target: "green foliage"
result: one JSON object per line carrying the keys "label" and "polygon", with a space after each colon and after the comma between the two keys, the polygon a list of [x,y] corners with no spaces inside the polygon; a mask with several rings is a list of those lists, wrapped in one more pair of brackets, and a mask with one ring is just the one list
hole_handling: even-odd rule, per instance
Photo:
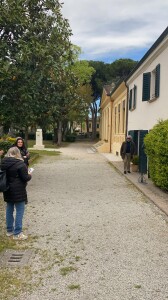
{"label": "green foliage", "polygon": [[132,159],[133,160],[131,160],[134,165],[139,165],[139,156],[138,155],[134,155]]}
{"label": "green foliage", "polygon": [[156,185],[163,189],[168,190],[168,120],[164,120],[166,121],[159,121],[153,128],[145,137],[144,141],[145,145],[145,151],[148,157],[149,161],[149,170],[151,178]]}
{"label": "green foliage", "polygon": [[29,1],[22,0],[18,1],[8,0],[10,1],[2,1],[1,6],[0,22],[1,26],[0,33],[0,49],[1,53],[0,64],[0,79],[1,89],[0,108],[1,114],[0,118],[2,124],[9,122],[24,128],[48,118],[51,123],[51,114],[48,113],[52,111],[56,114],[57,119],[64,117],[61,110],[67,103],[63,103],[66,98],[68,103],[73,90],[69,87],[74,75],[70,71],[70,66],[73,60],[73,50],[69,38],[71,34],[71,30],[67,19],[64,19],[61,13],[61,8],[62,4],[57,0],[44,0],[42,6],[40,1],[33,0]]}
{"label": "green foliage", "polygon": [[65,138],[66,138],[66,142],[75,142],[76,138],[76,135],[74,134],[67,134]]}
{"label": "green foliage", "polygon": [[97,72],[93,73],[91,82],[93,91],[94,91],[94,96],[97,101],[97,98],[101,97],[102,93],[103,85],[107,83],[117,82],[120,79],[128,75],[133,68],[134,68],[137,63],[136,61],[129,59],[120,59],[115,61],[110,64],[99,61],[89,61],[90,66],[92,66],[96,71]]}
{"label": "green foliage", "polygon": [[0,140],[0,150],[3,150],[4,151],[4,155],[8,150],[11,146],[12,146],[13,142],[5,140]]}

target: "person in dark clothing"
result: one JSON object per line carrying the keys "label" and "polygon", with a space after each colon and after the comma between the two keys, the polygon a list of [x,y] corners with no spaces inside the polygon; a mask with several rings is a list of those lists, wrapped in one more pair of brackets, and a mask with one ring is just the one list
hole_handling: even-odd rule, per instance
{"label": "person in dark clothing", "polygon": [[16,140],[16,141],[13,146],[16,146],[20,151],[22,157],[24,161],[28,168],[29,163],[28,160],[30,159],[30,155],[28,151],[25,146],[24,141],[21,137],[18,137]]}
{"label": "person in dark clothing", "polygon": [[126,137],[126,141],[122,143],[121,149],[120,150],[120,154],[124,162],[124,174],[128,173],[132,173],[130,171],[130,166],[131,158],[132,160],[134,153],[135,155],[135,145],[133,141],[132,140],[131,134]]}
{"label": "person in dark clothing", "polygon": [[[19,149],[16,147],[11,147],[8,151],[1,163],[1,169],[6,171],[7,179],[9,186],[9,188],[3,193],[4,201],[7,202],[6,211],[6,225],[7,231],[6,236],[13,236],[13,239],[18,240],[23,240],[27,239],[27,236],[23,234],[22,229],[22,222],[25,208],[25,204],[28,202],[27,197],[26,186],[28,181],[31,180],[31,176],[28,172],[27,166],[25,164],[21,156]],[[14,208],[16,211],[15,221],[14,219]]]}

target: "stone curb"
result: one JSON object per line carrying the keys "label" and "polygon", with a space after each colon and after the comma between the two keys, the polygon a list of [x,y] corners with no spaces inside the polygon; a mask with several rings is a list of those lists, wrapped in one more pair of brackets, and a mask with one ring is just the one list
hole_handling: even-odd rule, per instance
{"label": "stone curb", "polygon": [[121,174],[130,182],[141,192],[164,213],[168,216],[168,194],[158,188],[152,183],[151,182],[152,189],[150,189],[148,183],[147,184],[138,182],[138,178],[140,175],[140,173],[139,173],[135,175],[126,175],[122,173],[124,172],[120,170],[122,169],[118,166],[118,162],[112,161],[106,157],[110,164]]}

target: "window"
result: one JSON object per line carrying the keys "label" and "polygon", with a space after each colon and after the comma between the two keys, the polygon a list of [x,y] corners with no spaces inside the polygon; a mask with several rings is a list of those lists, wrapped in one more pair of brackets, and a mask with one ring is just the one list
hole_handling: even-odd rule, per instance
{"label": "window", "polygon": [[97,129],[99,129],[99,123],[97,123]]}
{"label": "window", "polygon": [[117,133],[117,107],[115,107],[115,133]]}
{"label": "window", "polygon": [[130,90],[129,103],[129,110],[134,110],[136,108],[137,96],[137,87],[138,86],[134,85],[134,88]]}
{"label": "window", "polygon": [[143,88],[142,97],[142,101],[147,101],[155,99],[159,97],[160,91],[160,64],[158,64],[154,70],[151,71],[153,72],[148,72],[143,74]]}
{"label": "window", "polygon": [[118,106],[118,133],[120,133],[120,103]]}
{"label": "window", "polygon": [[125,99],[122,103],[122,131],[124,134],[125,130]]}

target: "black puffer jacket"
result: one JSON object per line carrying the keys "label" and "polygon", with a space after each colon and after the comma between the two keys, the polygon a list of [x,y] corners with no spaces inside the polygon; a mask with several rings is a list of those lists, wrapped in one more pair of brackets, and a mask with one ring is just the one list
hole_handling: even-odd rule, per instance
{"label": "black puffer jacket", "polygon": [[3,193],[5,202],[20,202],[25,201],[27,204],[27,194],[26,189],[27,181],[31,180],[31,175],[28,174],[28,170],[26,165],[25,165],[24,161],[17,159],[13,157],[6,157],[2,160],[1,167],[2,170],[6,170],[7,178],[9,185],[9,189],[5,192]]}

